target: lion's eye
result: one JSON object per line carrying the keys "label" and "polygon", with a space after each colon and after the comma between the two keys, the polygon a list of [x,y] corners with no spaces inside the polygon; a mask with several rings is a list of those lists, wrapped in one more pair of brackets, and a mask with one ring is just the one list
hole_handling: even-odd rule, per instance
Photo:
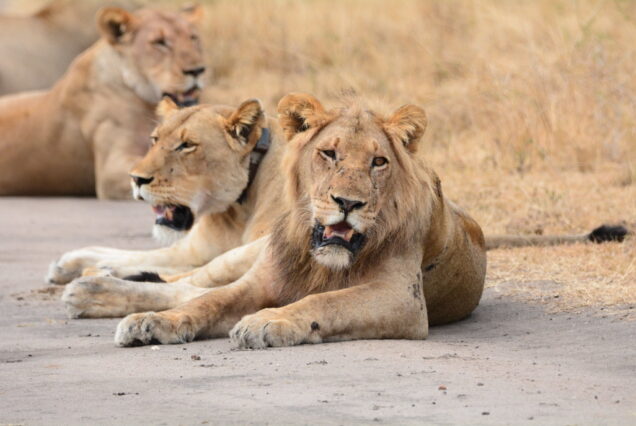
{"label": "lion's eye", "polygon": [[194,34],[190,36],[191,40],[194,41],[198,41],[199,39],[198,35]]}
{"label": "lion's eye", "polygon": [[384,157],[375,157],[372,162],[372,166],[375,167],[381,167],[387,164],[388,162],[388,160]]}
{"label": "lion's eye", "polygon": [[157,143],[158,139],[159,138],[155,136],[151,136],[150,138],[150,142],[151,146],[153,146]]}
{"label": "lion's eye", "polygon": [[168,47],[168,44],[164,36],[153,41],[153,44],[156,46],[164,47]]}
{"label": "lion's eye", "polygon": [[183,141],[180,145],[175,148],[175,151],[179,152],[182,151],[189,151],[193,150],[196,146],[196,145],[188,141]]}
{"label": "lion's eye", "polygon": [[336,159],[336,152],[333,150],[322,150],[320,151],[323,156],[334,160]]}

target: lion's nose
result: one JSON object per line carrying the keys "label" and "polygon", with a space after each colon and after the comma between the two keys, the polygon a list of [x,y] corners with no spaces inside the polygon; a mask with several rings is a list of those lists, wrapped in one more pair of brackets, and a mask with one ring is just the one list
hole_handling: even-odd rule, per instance
{"label": "lion's nose", "polygon": [[338,205],[343,212],[347,214],[354,210],[364,207],[367,203],[362,201],[346,199],[347,198],[337,197],[331,195],[331,197]]}
{"label": "lion's nose", "polygon": [[154,177],[146,178],[141,176],[131,175],[131,177],[135,184],[139,187],[143,186],[142,185],[151,183],[154,179]]}
{"label": "lion's nose", "polygon": [[191,76],[196,78],[196,77],[205,72],[205,67],[196,67],[198,68],[186,69],[188,70],[183,70],[183,74],[186,75],[191,75]]}

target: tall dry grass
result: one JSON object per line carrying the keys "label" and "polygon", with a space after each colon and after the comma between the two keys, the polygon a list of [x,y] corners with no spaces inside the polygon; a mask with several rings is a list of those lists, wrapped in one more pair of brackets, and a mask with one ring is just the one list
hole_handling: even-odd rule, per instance
{"label": "tall dry grass", "polygon": [[[309,91],[327,102],[350,90],[392,104],[415,103],[426,107],[430,121],[424,144],[425,154],[442,177],[446,194],[468,209],[488,232],[529,233],[584,232],[603,222],[624,222],[636,229],[636,2],[601,0],[535,0],[531,1],[479,0],[344,0],[338,1],[316,0],[220,0],[207,3],[204,37],[212,78],[205,97],[211,102],[235,104],[248,97],[259,97],[273,115],[279,98],[290,91]],[[523,283],[506,292],[565,307],[636,304],[636,243],[633,238],[623,245],[611,244],[599,247],[582,245],[549,249],[521,249],[492,252],[487,285],[500,286],[510,281]],[[530,282],[549,279],[561,285],[559,298],[548,298]]]}
{"label": "tall dry grass", "polygon": [[304,90],[328,99],[343,90],[354,89],[361,94],[383,98],[392,103],[414,102],[425,106],[431,118],[427,142],[437,163],[449,163],[450,168],[502,169],[510,173],[525,173],[538,170],[596,170],[604,164],[622,165],[633,174],[636,151],[636,79],[633,72],[636,59],[636,3],[624,1],[428,1],[414,0],[392,1],[362,0],[328,1],[211,1],[204,37],[216,87],[209,94],[222,102],[237,102],[245,96],[260,96],[272,111],[279,97],[292,90]]}

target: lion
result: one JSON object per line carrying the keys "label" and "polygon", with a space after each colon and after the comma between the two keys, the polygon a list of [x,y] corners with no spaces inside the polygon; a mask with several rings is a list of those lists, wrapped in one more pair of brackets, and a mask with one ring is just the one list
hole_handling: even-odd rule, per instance
{"label": "lion", "polygon": [[[135,165],[131,172],[134,197],[150,203],[156,215],[154,235],[167,239],[177,234],[183,237],[169,247],[145,251],[121,250],[103,247],[90,247],[68,252],[51,265],[47,280],[52,283],[64,284],[79,276],[88,267],[114,276],[148,280],[172,281],[189,276],[193,283],[209,284],[209,278],[205,270],[191,271],[196,267],[203,265],[229,250],[257,240],[268,233],[281,208],[278,200],[282,195],[282,177],[278,172],[282,148],[282,133],[275,119],[267,117],[259,101],[254,99],[246,100],[236,108],[225,106],[204,104],[180,109],[171,99],[166,98],[158,105],[157,114],[162,120],[151,135],[152,145],[146,156]],[[238,278],[250,265],[242,269],[238,265],[235,273],[221,281],[226,283]]]}
{"label": "lion", "polygon": [[147,151],[149,134],[153,127],[153,110],[164,95],[184,104],[196,104],[201,88],[201,79],[204,72],[201,43],[195,25],[201,19],[202,9],[198,7],[176,12],[142,9],[132,13],[119,8],[102,8],[96,17],[101,39],[74,61],[65,75],[48,91],[23,93],[0,98],[0,127],[3,135],[0,141],[0,195],[96,195],[100,198],[119,199],[130,197],[129,170]]}
{"label": "lion", "polygon": [[[25,16],[0,15],[0,38],[3,42],[0,46],[0,95],[50,88],[64,73],[73,59],[98,39],[97,27],[85,23],[91,22],[99,8],[104,5],[104,1],[96,0],[52,0],[35,12]],[[133,3],[133,1],[121,1],[109,2],[111,6],[120,6]]]}
{"label": "lion", "polygon": [[316,98],[303,94],[289,94],[280,101],[278,111],[287,146],[281,161],[285,179],[281,212],[267,235],[252,243],[256,250],[235,249],[215,259],[214,274],[231,275],[232,264],[251,265],[247,271],[229,285],[218,285],[212,278],[208,289],[181,282],[171,284],[133,283],[110,277],[85,277],[68,286],[63,297],[72,316],[105,316],[152,306],[163,312],[134,313],[120,321],[114,340],[120,347],[157,342],[164,344],[228,335],[239,348],[259,348],[343,340],[381,338],[425,339],[430,325],[450,323],[468,316],[477,307],[484,288],[487,244],[479,225],[462,209],[444,197],[440,179],[426,163],[419,147],[427,122],[423,108],[406,104],[387,117],[352,104],[339,109],[326,110]]}

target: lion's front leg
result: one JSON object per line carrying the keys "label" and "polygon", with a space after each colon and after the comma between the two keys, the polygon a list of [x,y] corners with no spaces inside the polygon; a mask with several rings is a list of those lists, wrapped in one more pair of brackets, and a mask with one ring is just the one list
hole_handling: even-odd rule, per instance
{"label": "lion's front leg", "polygon": [[51,264],[46,278],[49,283],[58,284],[65,284],[82,275],[87,268],[92,268],[86,275],[108,275],[121,278],[148,273],[171,275],[186,272],[208,261],[223,252],[225,248],[211,243],[203,245],[199,234],[205,234],[205,225],[196,224],[185,238],[168,247],[150,250],[125,250],[103,247],[89,247],[67,252],[56,261]]}
{"label": "lion's front leg", "polygon": [[[82,272],[87,268],[98,268],[105,263],[119,259],[124,259],[136,255],[138,252],[127,250],[122,250],[104,247],[87,247],[81,249],[69,251],[61,256],[58,260],[51,263],[46,278],[47,282],[53,284],[65,284],[82,275]],[[105,272],[111,273],[112,272],[104,267]]]}
{"label": "lion's front leg", "polygon": [[93,142],[95,169],[95,190],[98,199],[132,199],[131,181],[129,173],[133,167],[143,156],[138,147],[138,134],[133,130],[119,126],[110,121],[106,121],[97,125],[93,137]]}
{"label": "lion's front leg", "polygon": [[[269,237],[263,237],[252,242],[230,250],[215,258],[210,262],[202,267],[181,276],[178,282],[182,279],[195,286],[202,287],[216,287],[228,284],[237,280],[250,270],[263,250],[266,246],[268,242]],[[169,282],[175,281],[167,277],[166,281]]]}
{"label": "lion's front leg", "polygon": [[173,308],[206,292],[207,289],[192,286],[185,283],[162,284],[128,281],[112,277],[94,276],[80,278],[72,282],[66,287],[62,296],[69,318],[89,318],[122,317],[129,314],[138,312],[163,310]]}
{"label": "lion's front leg", "polygon": [[194,266],[188,263],[188,259],[182,255],[180,247],[175,245],[167,248],[143,251],[125,250],[103,247],[89,247],[67,252],[49,266],[46,281],[53,284],[65,284],[82,275],[107,275],[121,278],[146,272],[151,272],[159,274],[173,274],[193,268]]}
{"label": "lion's front leg", "polygon": [[[157,341],[161,343],[179,343],[189,341],[195,338],[206,338],[223,336],[245,315],[274,304],[275,299],[268,283],[272,281],[269,267],[257,262],[240,280],[226,286],[209,289],[203,294],[175,308],[161,312],[152,312],[130,315],[119,323],[114,342],[121,346],[132,346]],[[164,284],[167,288],[173,284]]]}
{"label": "lion's front leg", "polygon": [[264,348],[270,346],[286,346],[304,343],[319,343],[324,341],[385,338],[424,339],[428,334],[428,321],[420,273],[413,272],[407,280],[402,277],[372,282],[340,290],[311,295],[284,307],[263,310],[243,318],[230,332],[231,339],[239,348]]}

